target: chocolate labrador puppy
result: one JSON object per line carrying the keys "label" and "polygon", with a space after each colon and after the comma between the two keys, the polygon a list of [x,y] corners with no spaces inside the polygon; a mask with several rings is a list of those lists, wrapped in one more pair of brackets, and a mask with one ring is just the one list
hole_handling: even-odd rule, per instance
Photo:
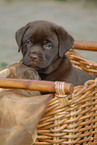
{"label": "chocolate labrador puppy", "polygon": [[94,77],[96,76],[91,75],[84,71],[73,67],[70,61],[66,56],[65,53],[70,50],[74,42],[74,40],[72,36],[65,30],[62,27],[50,22],[46,21],[36,21],[29,23],[25,26],[19,29],[16,33],[16,39],[19,49],[20,52],[20,49],[23,55],[23,64],[24,64],[37,70],[42,80],[51,80],[64,81],[69,83],[73,83],[75,85],[83,85],[87,80],[96,78]]}

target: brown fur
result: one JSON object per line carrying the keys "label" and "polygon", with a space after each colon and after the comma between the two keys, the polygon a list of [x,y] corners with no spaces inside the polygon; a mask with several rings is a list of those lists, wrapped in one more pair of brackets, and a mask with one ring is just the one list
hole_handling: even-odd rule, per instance
{"label": "brown fur", "polygon": [[37,70],[39,74],[43,80],[50,80],[65,81],[71,83],[72,83],[75,85],[83,85],[85,81],[89,80],[90,79],[94,79],[95,77],[82,70],[77,69],[73,67],[70,61],[66,56],[65,53],[70,50],[74,42],[74,40],[72,36],[65,30],[61,27],[53,23],[46,21],[35,21],[30,23],[29,23],[25,26],[19,29],[16,33],[16,40],[19,47],[19,52],[21,49],[21,51],[23,55],[23,64],[24,64]]}

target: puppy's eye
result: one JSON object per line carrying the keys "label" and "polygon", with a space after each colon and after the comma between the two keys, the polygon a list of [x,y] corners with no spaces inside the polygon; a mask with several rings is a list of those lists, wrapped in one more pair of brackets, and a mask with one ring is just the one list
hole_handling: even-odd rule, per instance
{"label": "puppy's eye", "polygon": [[47,43],[43,45],[43,48],[47,49],[51,49],[53,47],[51,43]]}
{"label": "puppy's eye", "polygon": [[31,40],[27,40],[26,43],[28,44],[32,44]]}
{"label": "puppy's eye", "polygon": [[27,48],[31,48],[33,46],[33,42],[31,40],[27,40],[25,43],[25,45]]}

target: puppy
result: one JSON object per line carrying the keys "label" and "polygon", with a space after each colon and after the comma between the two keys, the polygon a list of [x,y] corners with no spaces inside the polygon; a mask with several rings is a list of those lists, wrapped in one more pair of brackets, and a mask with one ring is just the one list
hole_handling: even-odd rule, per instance
{"label": "puppy", "polygon": [[50,22],[46,21],[36,21],[28,23],[26,26],[25,26],[19,29],[16,33],[16,39],[19,49],[19,51],[21,51],[23,55],[23,61],[22,59],[23,64],[24,64],[37,70],[42,80],[64,81],[69,83],[73,83],[75,86],[78,85],[83,85],[87,80],[96,78],[94,77],[96,76],[91,75],[84,71],[73,67],[70,61],[66,56],[65,53],[70,50],[74,42],[74,40],[72,36],[65,30],[62,27]]}

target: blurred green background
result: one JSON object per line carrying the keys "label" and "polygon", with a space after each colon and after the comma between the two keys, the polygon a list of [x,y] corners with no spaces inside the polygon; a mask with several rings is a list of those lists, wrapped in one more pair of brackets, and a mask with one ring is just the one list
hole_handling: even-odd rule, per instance
{"label": "blurred green background", "polygon": [[[97,43],[97,0],[0,0],[0,69],[4,68],[8,65],[18,62],[22,57],[21,53],[18,53],[18,50],[17,45],[15,39],[15,33],[18,29],[26,24],[31,21],[38,20],[46,20],[51,21],[57,24],[62,26],[73,36],[75,40],[96,41]],[[90,59],[97,62],[97,52],[79,51],[78,52],[79,54],[88,59]]]}

